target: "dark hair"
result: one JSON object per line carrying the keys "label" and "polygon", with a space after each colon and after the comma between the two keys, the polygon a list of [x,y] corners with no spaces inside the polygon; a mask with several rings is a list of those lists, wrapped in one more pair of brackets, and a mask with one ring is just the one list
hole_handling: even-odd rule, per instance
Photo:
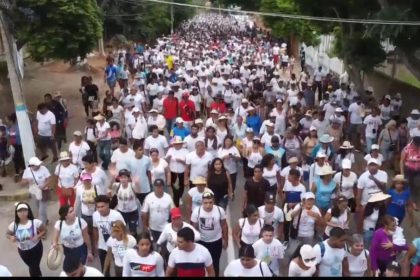
{"label": "dark hair", "polygon": [[194,124],[191,125],[191,129],[194,128],[195,128],[199,129],[198,125],[194,123]]}
{"label": "dark hair", "polygon": [[290,169],[289,174],[289,176],[295,176],[299,178],[300,178],[301,175],[299,170],[295,169]]}
{"label": "dark hair", "polygon": [[296,249],[291,256],[290,260],[292,260],[296,258],[301,258],[300,252],[300,248],[301,249],[303,245],[305,245],[304,243],[300,243],[297,247]]}
{"label": "dark hair", "polygon": [[150,129],[150,132],[154,132],[152,131],[156,129],[159,130],[157,125],[151,125],[149,129]]}
{"label": "dark hair", "polygon": [[40,103],[39,105],[38,103],[37,110],[40,111],[44,109],[47,109],[47,107],[46,103]]}
{"label": "dark hair", "polygon": [[52,95],[49,93],[45,94],[44,93],[44,98],[48,98],[46,97],[51,98],[52,98]]}
{"label": "dark hair", "polygon": [[273,232],[274,232],[274,227],[271,225],[267,224],[263,226],[261,230],[261,233],[266,231]]}
{"label": "dark hair", "polygon": [[379,210],[378,215],[378,219],[376,223],[375,230],[379,228],[381,223],[380,222],[382,218],[386,213],[386,206],[384,202],[382,201],[380,202],[370,203],[368,202],[365,207],[364,214],[364,218],[368,217],[373,213],[375,206],[379,205],[378,206]]}
{"label": "dark hair", "polygon": [[60,218],[60,220],[65,220],[70,208],[71,208],[71,206],[66,204],[67,205],[64,205],[59,208],[59,213],[58,211]]}
{"label": "dark hair", "polygon": [[146,231],[142,232],[137,238],[139,244],[140,240],[145,239],[146,239],[150,242],[150,246],[149,253],[150,254],[154,251],[153,248],[153,241],[152,241],[150,232]]}
{"label": "dark hair", "polygon": [[255,253],[254,249],[252,245],[244,244],[246,245],[241,246],[239,250],[239,258],[246,257],[255,258]]}
{"label": "dark hair", "polygon": [[261,166],[266,167],[268,167],[268,164],[275,158],[274,155],[273,155],[269,153],[267,154],[265,154],[262,159],[261,162]]}
{"label": "dark hair", "polygon": [[131,172],[129,170],[125,169],[121,169],[119,172],[118,176],[127,176],[129,179],[131,176]]}
{"label": "dark hair", "polygon": [[227,139],[231,139],[229,140],[233,141],[233,136],[229,134],[227,134],[223,141],[223,148],[227,147],[225,146],[225,142]]}
{"label": "dark hair", "polygon": [[87,163],[91,164],[95,162],[94,158],[92,154],[88,154],[84,156],[83,155],[82,160],[83,162],[87,162]]}
{"label": "dark hair", "polygon": [[[338,200],[333,204],[333,205],[331,209],[331,216],[337,218],[341,215],[340,214],[339,203],[342,202]],[[348,199],[344,196],[339,196],[338,199],[343,198],[345,199],[343,200],[342,201],[347,200]]]}
{"label": "dark hair", "polygon": [[75,271],[82,265],[82,261],[79,254],[67,254],[65,257],[63,264],[63,271],[67,274],[69,274]]}
{"label": "dark hair", "polygon": [[330,237],[333,238],[337,238],[337,239],[342,237],[346,235],[346,234],[345,230],[339,227],[333,227],[330,231]]}
{"label": "dark hair", "polygon": [[16,204],[15,211],[15,219],[14,221],[16,229],[20,222],[20,218],[18,216],[17,212],[17,207],[22,204],[26,205],[28,207],[27,212],[28,210],[28,220],[34,221],[33,220],[35,219],[31,208],[27,202],[20,202]]}
{"label": "dark hair", "polygon": [[128,145],[128,142],[126,138],[122,137],[120,137],[119,140],[118,139],[120,145]]}
{"label": "dark hair", "polygon": [[159,156],[159,150],[155,148],[151,148],[149,151],[150,156],[152,153],[157,153]]}
{"label": "dark hair", "polygon": [[[380,224],[381,226],[385,226],[389,225],[393,222],[396,222],[394,217],[390,215],[386,214],[380,219]],[[399,221],[400,223],[402,222],[400,221]]]}
{"label": "dark hair", "polygon": [[256,212],[258,212],[258,208],[253,204],[248,204],[245,208],[243,212],[244,217],[245,217],[249,218],[248,217]]}
{"label": "dark hair", "polygon": [[101,202],[109,204],[110,202],[110,198],[109,200],[108,196],[104,195],[98,195],[95,199],[95,203],[101,203]]}
{"label": "dark hair", "polygon": [[14,113],[10,114],[8,117],[8,118],[12,123],[16,123],[17,119],[15,111]]}
{"label": "dark hair", "polygon": [[192,229],[188,227],[183,227],[185,228],[180,229],[177,234],[177,237],[183,238],[186,242],[194,242],[195,238],[194,233]]}
{"label": "dark hair", "polygon": [[143,150],[143,146],[140,142],[136,141],[135,141],[133,145],[133,150],[135,151],[139,148],[141,147]]}
{"label": "dark hair", "polygon": [[226,171],[224,164],[222,159],[218,157],[217,157],[213,159],[209,167],[209,175],[215,173],[215,169],[214,166],[216,162],[216,161],[220,161],[222,165],[222,173]]}
{"label": "dark hair", "polygon": [[263,170],[263,166],[261,164],[257,164],[257,166],[256,164],[253,170],[255,171],[255,169],[260,169],[262,171]]}

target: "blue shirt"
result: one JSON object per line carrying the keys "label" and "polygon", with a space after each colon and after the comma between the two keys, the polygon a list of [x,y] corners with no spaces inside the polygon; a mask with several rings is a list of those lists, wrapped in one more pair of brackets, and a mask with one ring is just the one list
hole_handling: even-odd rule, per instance
{"label": "blue shirt", "polygon": [[415,248],[417,249],[416,251],[416,255],[411,259],[411,263],[412,265],[416,265],[416,264],[420,263],[420,238],[415,238],[412,243]]}
{"label": "blue shirt", "polygon": [[178,126],[174,126],[173,130],[172,131],[172,136],[178,136],[182,138],[183,141],[184,139],[184,138],[190,134],[190,132],[187,128],[183,127],[184,128],[179,128]]}
{"label": "blue shirt", "polygon": [[315,196],[316,198],[316,205],[320,208],[324,209],[328,209],[330,207],[331,201],[331,197],[336,187],[336,184],[334,180],[331,180],[329,184],[325,185],[321,179],[322,178],[318,178],[315,180],[316,192]]}
{"label": "blue shirt", "polygon": [[255,134],[255,135],[259,135],[260,128],[262,124],[261,118],[257,115],[253,115],[251,116],[247,116],[246,119],[246,123],[248,127],[252,128]]}
{"label": "blue shirt", "polygon": [[399,193],[393,188],[391,188],[388,192],[389,195],[391,195],[391,202],[388,206],[387,210],[387,214],[388,214],[399,219],[399,223],[400,225],[405,215],[405,209],[408,201],[410,197],[410,192],[408,187],[405,187],[404,191],[400,193]]}
{"label": "blue shirt", "polygon": [[285,153],[286,152],[284,148],[280,147],[276,150],[272,149],[274,148],[270,146],[271,147],[266,147],[265,151],[267,155],[268,154],[272,154],[275,158],[275,160],[277,164],[281,169],[282,167],[282,159]]}
{"label": "blue shirt", "polygon": [[152,168],[151,159],[144,155],[140,158],[142,159],[137,159],[136,157],[132,158],[129,164],[130,168],[128,169],[130,170],[133,177],[139,177],[140,193],[147,193],[151,192],[150,181],[149,183],[149,178],[147,175],[147,171],[150,171]]}
{"label": "blue shirt", "polygon": [[117,67],[114,65],[108,65],[105,70],[105,72],[107,75],[107,81],[115,81],[116,79],[117,71]]}

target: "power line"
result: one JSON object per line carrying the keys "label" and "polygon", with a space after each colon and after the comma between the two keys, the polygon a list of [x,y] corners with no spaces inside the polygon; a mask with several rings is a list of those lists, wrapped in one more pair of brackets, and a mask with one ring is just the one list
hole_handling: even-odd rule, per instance
{"label": "power line", "polygon": [[[420,26],[420,21],[393,21],[387,20],[365,19],[350,19],[342,18],[324,17],[320,17],[300,15],[281,13],[275,13],[263,12],[251,11],[228,9],[226,8],[210,7],[199,5],[183,3],[171,2],[164,1],[160,0],[143,0],[140,2],[149,2],[186,7],[197,8],[209,10],[229,12],[233,12],[250,15],[256,15],[272,17],[277,17],[290,19],[294,19],[315,21],[334,22],[349,23],[362,24],[385,25],[392,25],[415,26]],[[139,14],[120,14],[118,15],[108,15],[117,17],[120,16],[135,16]],[[141,1],[125,0],[118,0],[120,1],[135,4]]]}

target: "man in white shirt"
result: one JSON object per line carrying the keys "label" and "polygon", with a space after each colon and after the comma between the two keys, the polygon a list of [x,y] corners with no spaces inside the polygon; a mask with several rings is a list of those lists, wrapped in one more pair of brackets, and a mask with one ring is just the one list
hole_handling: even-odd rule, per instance
{"label": "man in white shirt", "polygon": [[71,154],[72,158],[72,162],[78,169],[80,171],[84,169],[84,165],[82,159],[90,150],[90,147],[87,142],[86,142],[82,140],[82,136],[83,136],[81,131],[74,131],[73,136],[74,136],[74,140],[69,146],[69,151]]}
{"label": "man in white shirt", "polygon": [[200,140],[196,142],[196,150],[187,154],[186,159],[186,165],[184,177],[184,183],[186,187],[190,186],[191,188],[194,187],[191,182],[195,179],[200,176],[207,178],[208,171],[208,167],[211,162],[213,158],[212,154],[206,151],[204,141]]}
{"label": "man in white shirt", "polygon": [[263,224],[268,225],[273,227],[274,235],[277,239],[283,240],[283,230],[284,214],[282,210],[275,205],[276,201],[275,197],[272,193],[267,193],[265,200],[265,205],[258,207],[259,217],[265,220]]}
{"label": "man in white shirt", "polygon": [[171,209],[175,207],[172,199],[170,195],[164,192],[164,188],[165,182],[161,179],[156,179],[154,182],[154,191],[146,196],[143,206],[142,211],[142,218],[144,230],[147,231],[149,230],[151,234],[153,242],[155,243],[158,241],[161,234],[169,218]]}
{"label": "man in white shirt", "polygon": [[128,143],[127,139],[123,138],[119,138],[119,148],[113,151],[111,159],[111,163],[110,168],[112,170],[116,169],[117,174],[120,170],[125,169],[130,170],[130,163],[135,154],[135,153],[132,149],[128,147]]}
{"label": "man in white shirt", "polygon": [[322,93],[323,95],[322,83],[322,79],[323,81],[324,74],[322,71],[322,66],[320,66],[319,65],[318,70],[315,71],[313,75],[314,75],[314,81],[316,89],[314,93],[318,90],[318,102],[320,102],[323,98]]}
{"label": "man in white shirt", "polygon": [[63,271],[60,273],[60,277],[104,277],[104,275],[97,269],[93,267],[87,266],[84,265],[81,260],[79,254],[67,254],[65,257],[63,264]]}
{"label": "man in white shirt", "polygon": [[192,124],[191,127],[191,134],[185,137],[184,142],[185,142],[184,146],[189,152],[193,152],[195,150],[195,146],[198,141],[204,141],[204,137],[199,136],[198,134],[199,128],[197,125],[198,124]]}
{"label": "man in white shirt", "polygon": [[222,248],[225,249],[228,247],[228,228],[225,213],[222,207],[214,205],[214,194],[210,192],[204,192],[202,196],[202,206],[194,209],[191,218],[192,225],[200,232],[201,238],[199,243],[209,250],[211,255],[215,272],[215,276],[219,277],[219,265]]}
{"label": "man in white shirt", "polygon": [[48,110],[46,103],[42,103],[38,105],[38,109],[36,117],[35,131],[38,137],[37,141],[38,146],[42,153],[41,161],[45,160],[48,157],[47,152],[47,148],[51,149],[53,153],[53,162],[57,161],[58,157],[56,143],[54,140],[56,127],[56,117],[52,112]]}
{"label": "man in white shirt", "polygon": [[164,157],[166,153],[169,146],[168,142],[165,136],[159,134],[159,130],[158,126],[154,125],[153,125],[151,126],[150,127],[151,135],[146,138],[144,144],[144,148],[146,155],[149,155],[149,151],[153,148],[157,149],[160,157]]}
{"label": "man in white shirt", "polygon": [[356,101],[349,106],[348,111],[348,119],[350,123],[349,127],[347,132],[351,143],[355,146],[356,149],[360,149],[361,129],[362,131],[363,122],[362,118],[363,106],[361,100],[359,96],[357,96],[353,99]]}
{"label": "man in white shirt", "polygon": [[378,115],[379,111],[378,108],[373,108],[371,114],[367,116],[366,117],[363,122],[364,126],[363,132],[366,146],[366,153],[370,153],[370,148],[372,144],[376,144],[380,129],[382,125],[382,120],[380,116]]}

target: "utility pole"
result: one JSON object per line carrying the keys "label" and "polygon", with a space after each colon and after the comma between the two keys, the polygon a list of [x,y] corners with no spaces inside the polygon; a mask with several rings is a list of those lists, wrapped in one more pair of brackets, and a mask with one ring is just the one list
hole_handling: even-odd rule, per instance
{"label": "utility pole", "polygon": [[20,72],[17,57],[17,49],[14,37],[10,32],[10,26],[7,19],[0,10],[0,28],[3,45],[7,62],[9,79],[12,91],[19,130],[25,162],[28,163],[29,159],[35,155],[35,144],[30,121],[28,115],[27,108],[25,104],[23,95],[22,76]]}
{"label": "utility pole", "polygon": [[171,17],[171,35],[173,34],[174,26],[174,12],[173,8],[174,10],[173,0],[171,0],[171,8],[170,6],[171,10],[170,9]]}

